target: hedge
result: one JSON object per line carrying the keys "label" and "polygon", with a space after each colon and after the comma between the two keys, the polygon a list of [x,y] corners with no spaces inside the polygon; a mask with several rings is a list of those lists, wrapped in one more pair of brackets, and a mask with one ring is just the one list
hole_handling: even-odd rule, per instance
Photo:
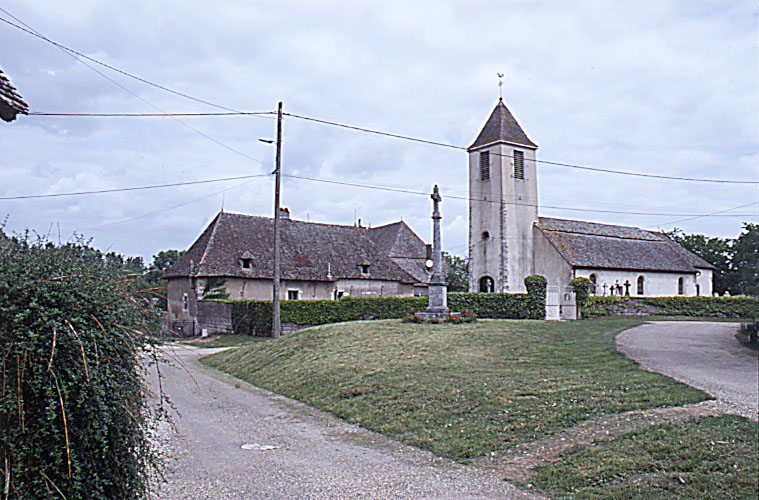
{"label": "hedge", "polygon": [[583,312],[583,317],[607,316],[613,314],[632,314],[678,316],[705,317],[753,318],[759,315],[759,298],[739,296],[733,297],[647,297],[639,298],[625,297],[591,296],[587,302],[587,306]]}
{"label": "hedge", "polygon": [[3,478],[5,499],[41,499],[96,500],[149,498],[150,477],[156,476],[157,455],[150,438],[156,410],[149,402],[142,376],[158,330],[159,318],[150,307],[150,292],[135,289],[135,278],[125,276],[122,268],[108,263],[100,252],[79,244],[52,245],[46,241],[14,240],[0,251],[0,344],[3,378],[0,402],[0,466]]}
{"label": "hedge", "polygon": [[[340,322],[373,319],[400,319],[411,310],[420,311],[427,307],[427,297],[376,297],[362,298],[346,297],[339,300],[289,300],[280,302],[280,315],[282,323],[293,323],[299,325],[317,325]],[[472,313],[481,318],[524,319],[545,319],[545,278],[538,275],[524,279],[528,289],[528,294],[468,293],[451,293],[447,294],[448,306],[451,311]],[[224,300],[232,305],[231,313],[233,329],[236,334],[267,336],[271,335],[272,301],[239,300]]]}

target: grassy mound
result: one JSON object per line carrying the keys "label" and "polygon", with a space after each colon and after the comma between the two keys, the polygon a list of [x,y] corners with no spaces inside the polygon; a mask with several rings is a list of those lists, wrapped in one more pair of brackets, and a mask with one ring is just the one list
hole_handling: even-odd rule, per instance
{"label": "grassy mound", "polygon": [[535,440],[592,417],[630,410],[687,404],[709,399],[704,393],[659,375],[640,370],[635,363],[616,352],[613,341],[617,333],[642,323],[635,319],[614,319],[589,322],[488,321],[459,325],[404,324],[396,320],[335,324],[309,329],[273,341],[219,353],[204,359],[206,364],[277,393],[292,397],[404,442],[456,460],[465,460]]}

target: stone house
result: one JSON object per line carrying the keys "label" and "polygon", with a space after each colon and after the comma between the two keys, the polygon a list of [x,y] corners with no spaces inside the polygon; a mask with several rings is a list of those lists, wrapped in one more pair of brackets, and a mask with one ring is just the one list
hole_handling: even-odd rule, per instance
{"label": "stone house", "polygon": [[[291,219],[286,208],[281,213],[281,300],[337,300],[344,296],[367,297],[424,295],[429,277],[427,265],[430,249],[403,221],[374,228],[316,223]],[[199,300],[213,291],[223,290],[230,299],[272,300],[273,254],[273,222],[271,218],[220,212],[187,251],[162,277],[167,280],[168,320],[170,328],[181,331],[185,336],[199,333],[199,328],[207,322],[203,316],[212,313],[213,306]]]}
{"label": "stone house", "polygon": [[580,221],[539,217],[536,160],[537,145],[531,141],[500,98],[498,103],[474,142],[469,148],[469,220],[470,292],[524,293],[523,279],[532,273],[547,277],[549,287],[562,296],[572,278],[587,277],[593,284],[592,292],[599,295],[660,296],[686,295],[712,295],[712,278],[714,267],[661,234],[637,228]]}

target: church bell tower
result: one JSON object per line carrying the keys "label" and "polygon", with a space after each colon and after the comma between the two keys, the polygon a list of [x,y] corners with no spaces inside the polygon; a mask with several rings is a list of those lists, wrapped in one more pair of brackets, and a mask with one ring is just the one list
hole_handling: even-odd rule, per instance
{"label": "church bell tower", "polygon": [[536,151],[538,146],[530,140],[500,98],[498,103],[474,142],[468,149],[469,161],[469,224],[470,292],[525,293],[524,278],[534,272],[533,253],[533,227],[537,220],[537,200]]}

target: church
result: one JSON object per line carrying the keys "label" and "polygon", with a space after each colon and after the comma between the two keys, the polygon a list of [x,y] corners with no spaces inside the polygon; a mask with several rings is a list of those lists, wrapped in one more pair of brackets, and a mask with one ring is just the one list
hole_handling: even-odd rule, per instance
{"label": "church", "polygon": [[573,220],[540,217],[538,213],[537,146],[527,135],[500,98],[498,103],[475,140],[467,150],[469,159],[469,224],[470,292],[525,293],[524,278],[535,273],[547,277],[549,290],[567,291],[571,279],[584,276],[591,281],[591,293],[596,295],[629,296],[635,297],[712,295],[713,266],[660,233],[632,227]]}

